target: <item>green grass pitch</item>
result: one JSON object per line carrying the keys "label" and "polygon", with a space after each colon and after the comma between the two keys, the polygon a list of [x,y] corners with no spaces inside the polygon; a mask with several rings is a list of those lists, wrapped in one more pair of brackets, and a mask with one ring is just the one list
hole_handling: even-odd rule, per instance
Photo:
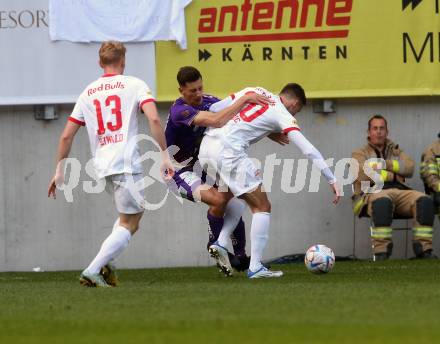
{"label": "green grass pitch", "polygon": [[381,263],[361,262],[337,262],[334,270],[328,275],[312,275],[300,264],[276,266],[285,272],[284,278],[269,280],[248,280],[242,272],[231,278],[222,277],[214,268],[180,268],[119,271],[121,286],[110,289],[96,289],[80,287],[77,272],[19,273],[0,273],[0,344],[37,343],[287,343],[440,343],[440,261],[390,261]]}

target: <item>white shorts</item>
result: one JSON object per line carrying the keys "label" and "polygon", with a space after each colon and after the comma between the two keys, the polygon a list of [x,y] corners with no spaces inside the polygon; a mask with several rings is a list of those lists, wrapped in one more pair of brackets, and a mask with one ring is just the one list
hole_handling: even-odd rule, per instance
{"label": "white shorts", "polygon": [[143,174],[121,174],[111,175],[106,177],[106,190],[112,194],[117,211],[122,214],[133,214],[142,213],[144,210],[143,203],[144,205],[144,189],[142,181],[143,179]]}
{"label": "white shorts", "polygon": [[262,184],[262,180],[261,171],[255,165],[253,161],[249,158],[245,152],[228,147],[223,146],[220,140],[214,137],[205,136],[200,147],[199,160],[201,164],[206,170],[209,176],[215,180],[216,176],[220,176],[221,181],[227,185],[234,196],[236,197],[252,191]]}

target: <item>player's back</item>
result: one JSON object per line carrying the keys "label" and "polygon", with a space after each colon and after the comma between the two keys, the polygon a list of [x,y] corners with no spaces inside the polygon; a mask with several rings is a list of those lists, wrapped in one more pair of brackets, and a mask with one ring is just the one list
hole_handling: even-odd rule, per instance
{"label": "player's back", "polygon": [[140,107],[146,102],[154,100],[148,87],[144,82],[134,77],[122,75],[105,75],[87,86],[79,98],[72,113],[71,118],[75,119],[79,124],[84,123],[87,129],[95,168],[99,177],[103,177],[110,174],[127,173],[141,173],[141,166],[134,166],[132,162],[139,157],[138,146],[134,143],[129,143],[130,139],[138,134],[137,114]]}
{"label": "player's back", "polygon": [[242,96],[250,92],[254,92],[265,96],[270,99],[270,103],[266,105],[246,104],[238,114],[236,115],[221,128],[211,128],[207,131],[206,135],[219,138],[226,145],[238,150],[246,149],[252,144],[259,141],[264,137],[273,132],[279,132],[284,129],[280,124],[287,121],[290,123],[294,121],[293,117],[287,110],[282,103],[279,97],[260,87],[253,87],[251,88],[246,88],[232,95],[233,103]]}

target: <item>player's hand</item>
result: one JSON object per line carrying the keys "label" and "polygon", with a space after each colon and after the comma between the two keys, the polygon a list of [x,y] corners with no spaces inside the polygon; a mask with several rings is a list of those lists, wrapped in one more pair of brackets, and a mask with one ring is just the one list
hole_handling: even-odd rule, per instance
{"label": "player's hand", "polygon": [[265,96],[258,94],[254,92],[251,92],[243,96],[246,103],[248,103],[260,105],[265,105],[270,104],[274,102],[273,100]]}
{"label": "player's hand", "polygon": [[268,138],[277,143],[283,146],[289,144],[289,139],[287,135],[283,133],[272,133],[268,135]]}
{"label": "player's hand", "polygon": [[56,172],[49,185],[48,190],[48,197],[53,197],[55,200],[56,198],[56,186],[64,183],[64,176],[59,167],[61,165],[58,165]]}
{"label": "player's hand", "polygon": [[335,195],[333,200],[333,204],[335,204],[335,205],[339,202],[341,195],[340,187],[339,186],[337,182],[330,184],[330,186],[332,190]]}
{"label": "player's hand", "polygon": [[56,177],[54,176],[51,181],[48,188],[48,196],[49,198],[52,197],[55,199],[56,199]]}
{"label": "player's hand", "polygon": [[175,170],[174,169],[173,165],[169,159],[164,159],[162,162],[161,167],[160,169],[162,178],[166,181],[167,181],[171,180],[174,175]]}

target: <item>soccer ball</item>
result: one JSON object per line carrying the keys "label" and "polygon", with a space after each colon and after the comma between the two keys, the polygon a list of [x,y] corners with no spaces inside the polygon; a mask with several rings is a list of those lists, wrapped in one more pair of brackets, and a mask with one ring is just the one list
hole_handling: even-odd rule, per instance
{"label": "soccer ball", "polygon": [[335,257],[333,251],[328,247],[324,245],[319,244],[311,246],[307,251],[305,255],[305,259],[304,259],[306,267],[310,272],[318,274],[323,273],[327,273],[331,271],[335,263]]}

